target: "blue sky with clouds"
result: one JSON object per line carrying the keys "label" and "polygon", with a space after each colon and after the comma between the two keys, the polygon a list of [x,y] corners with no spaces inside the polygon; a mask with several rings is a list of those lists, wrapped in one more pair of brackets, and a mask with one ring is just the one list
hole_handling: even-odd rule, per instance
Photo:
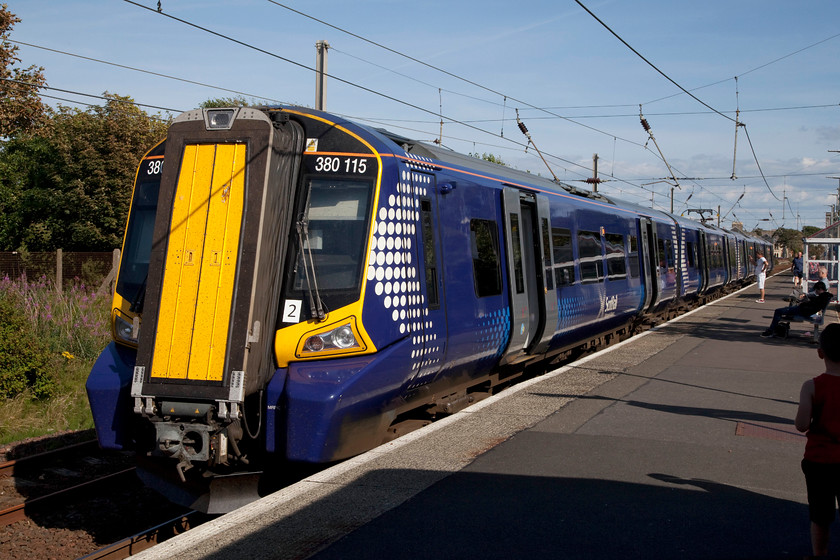
{"label": "blue sky with clouds", "polygon": [[[155,12],[158,0],[28,0],[8,1],[9,9],[21,19],[11,34],[23,64],[43,66],[50,87],[86,94],[118,93],[150,106],[186,111],[209,98],[238,96],[314,106],[315,42],[329,41],[327,109],[416,139],[433,140],[460,152],[494,154],[515,168],[550,175],[516,126],[516,109],[557,176],[574,184],[592,174],[592,155],[599,154],[600,190],[626,200],[666,210],[670,207],[667,161],[681,185],[674,190],[674,211],[683,214],[690,208],[720,208],[724,227],[737,218],[748,228],[824,226],[826,213],[837,198],[840,168],[840,124],[840,2],[761,0],[687,2],[680,0],[580,0],[639,56],[573,0],[468,1],[314,0],[160,0],[163,13],[237,40],[239,44]],[[97,99],[53,90],[46,93],[68,100],[99,103]],[[657,142],[652,142],[640,123],[640,106]],[[735,109],[740,109],[740,123],[736,142]],[[667,78],[694,94],[695,100]]]}

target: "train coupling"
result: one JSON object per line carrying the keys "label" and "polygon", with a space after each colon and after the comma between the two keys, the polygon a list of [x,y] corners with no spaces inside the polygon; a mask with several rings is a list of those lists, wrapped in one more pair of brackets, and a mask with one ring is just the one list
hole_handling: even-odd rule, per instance
{"label": "train coupling", "polygon": [[176,466],[179,476],[184,483],[185,479],[184,472],[193,467],[193,461],[200,461],[207,462],[210,458],[210,429],[207,425],[179,422],[155,422],[157,449],[158,454],[178,461]]}
{"label": "train coupling", "polygon": [[[246,464],[249,460],[240,452],[239,443],[243,436],[243,431],[238,420],[222,424],[213,418],[214,409],[212,405],[200,405],[180,403],[161,403],[161,409],[173,415],[164,418],[151,420],[155,430],[155,444],[151,451],[151,455],[162,456],[177,461],[176,468],[179,478],[185,482],[185,472],[193,468],[194,463],[201,463],[209,467],[228,464],[233,457]],[[190,413],[186,415],[182,409],[187,406]]]}

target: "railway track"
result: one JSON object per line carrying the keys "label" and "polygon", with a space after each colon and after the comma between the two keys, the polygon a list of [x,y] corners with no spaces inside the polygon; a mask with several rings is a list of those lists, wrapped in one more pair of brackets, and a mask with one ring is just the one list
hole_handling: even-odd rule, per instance
{"label": "railway track", "polygon": [[106,475],[50,493],[39,496],[0,510],[0,526],[8,525],[26,519],[31,512],[45,508],[59,509],[64,504],[78,496],[90,491],[97,492],[110,485],[124,483],[128,477],[134,477],[135,468],[129,468],[118,472]]}
{"label": "railway track", "polygon": [[101,451],[95,441],[91,441],[0,463],[0,558],[73,560],[93,553],[92,558],[125,558],[202,522],[205,517],[169,503],[161,496],[143,487],[136,475],[132,456]]}
{"label": "railway track", "polygon": [[88,554],[79,560],[122,560],[149,548],[174,536],[182,533],[200,524],[206,519],[205,515],[195,511],[190,511],[183,515],[176,517],[140,533],[126,538]]}
{"label": "railway track", "polygon": [[127,479],[134,476],[134,469],[127,457],[103,454],[93,440],[5,462],[0,465],[0,527],[25,519],[28,514],[47,507],[55,509],[83,494],[95,492],[105,489],[110,485],[123,483]]}

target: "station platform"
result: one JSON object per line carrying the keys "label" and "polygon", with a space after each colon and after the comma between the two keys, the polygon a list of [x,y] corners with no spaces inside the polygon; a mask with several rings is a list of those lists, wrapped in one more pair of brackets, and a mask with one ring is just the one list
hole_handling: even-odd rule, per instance
{"label": "station platform", "polygon": [[[824,371],[814,343],[798,334],[811,325],[794,322],[789,339],[760,338],[776,307],[782,307],[792,285],[789,273],[768,278],[766,304],[756,303],[758,290],[754,285],[604,351],[507,390],[454,415],[325,471],[139,554],[137,559],[348,559],[677,558],[801,558],[810,555],[808,515],[804,479],[799,467],[806,439],[792,426],[802,382]],[[824,323],[838,322],[837,305],[832,303]],[[832,541],[832,552],[840,553],[840,538]]]}

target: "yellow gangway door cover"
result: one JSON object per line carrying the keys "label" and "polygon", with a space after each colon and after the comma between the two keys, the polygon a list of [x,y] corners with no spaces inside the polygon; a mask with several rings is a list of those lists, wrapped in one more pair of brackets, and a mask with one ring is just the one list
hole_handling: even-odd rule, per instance
{"label": "yellow gangway door cover", "polygon": [[219,381],[223,379],[241,229],[243,219],[246,149],[244,144],[187,144],[176,188],[164,270],[159,317],[154,348],[151,377],[197,381]]}

